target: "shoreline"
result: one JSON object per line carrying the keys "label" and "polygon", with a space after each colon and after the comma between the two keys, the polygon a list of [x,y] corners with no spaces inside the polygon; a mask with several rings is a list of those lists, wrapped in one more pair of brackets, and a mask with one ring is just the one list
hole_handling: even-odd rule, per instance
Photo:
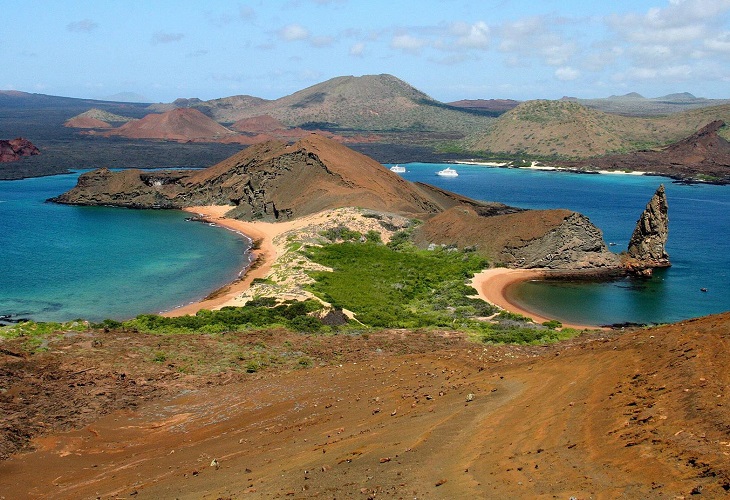
{"label": "shoreline", "polygon": [[[194,206],[183,210],[200,217],[203,221],[221,226],[239,233],[252,242],[251,252],[252,258],[249,265],[238,278],[212,292],[204,298],[160,313],[161,316],[173,317],[196,314],[201,309],[219,309],[226,306],[241,306],[240,295],[249,288],[255,279],[268,276],[274,262],[287,251],[281,244],[276,245],[273,239],[283,233],[305,227],[327,217],[323,213],[284,222],[250,222],[224,217],[234,206]],[[555,318],[545,317],[508,299],[506,292],[509,287],[520,282],[545,278],[550,272],[545,270],[530,269],[493,268],[484,270],[474,276],[471,283],[478,293],[479,298],[510,312],[517,313],[530,318],[538,324]],[[561,322],[566,327],[580,330],[589,329],[603,329],[599,326],[565,323]]]}
{"label": "shoreline", "polygon": [[242,292],[249,288],[254,279],[266,277],[277,255],[277,249],[273,246],[274,229],[260,226],[268,223],[253,223],[224,217],[226,213],[231,210],[234,206],[197,206],[182,209],[183,211],[194,214],[206,222],[212,223],[239,233],[252,242],[250,250],[252,257],[249,264],[238,278],[212,292],[200,300],[173,308],[159,314],[169,317],[183,316],[187,314],[193,315],[202,309],[213,309],[227,306]]}
{"label": "shoreline", "polygon": [[219,309],[226,306],[242,306],[239,296],[250,287],[253,281],[258,278],[265,278],[270,272],[275,261],[286,252],[285,245],[273,243],[276,237],[286,232],[303,228],[310,224],[317,223],[327,218],[326,212],[299,218],[291,221],[275,222],[248,222],[224,216],[234,206],[195,206],[182,209],[186,212],[199,216],[201,220],[221,226],[239,233],[252,241],[251,253],[253,257],[248,267],[243,270],[241,276],[235,280],[217,289],[204,298],[160,313],[161,316],[174,317],[188,315],[193,315],[202,309]]}
{"label": "shoreline", "polygon": [[[544,279],[550,273],[544,270],[532,269],[490,268],[474,275],[471,284],[477,290],[479,298],[510,312],[520,314],[530,318],[536,323],[540,324],[556,318],[549,318],[529,310],[521,305],[509,300],[506,291],[511,286],[526,281]],[[580,330],[591,329],[607,329],[596,325],[585,325],[561,322],[564,327]]]}
{"label": "shoreline", "polygon": [[644,171],[601,170],[585,170],[568,167],[555,166],[551,165],[542,165],[538,162],[534,161],[528,166],[509,166],[509,162],[492,162],[461,160],[456,160],[452,163],[464,165],[479,166],[490,168],[505,168],[521,170],[546,171],[563,172],[583,174],[614,175],[642,176],[655,175],[664,176],[661,174],[653,174],[652,172]]}

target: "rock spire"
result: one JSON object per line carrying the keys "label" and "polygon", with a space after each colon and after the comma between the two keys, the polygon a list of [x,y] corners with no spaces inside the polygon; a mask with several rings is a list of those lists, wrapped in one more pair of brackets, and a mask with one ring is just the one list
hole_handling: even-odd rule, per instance
{"label": "rock spire", "polygon": [[667,267],[671,266],[665,247],[668,235],[668,205],[664,185],[660,185],[638,220],[629,243],[627,254],[628,258],[628,267],[630,271],[638,272],[645,275],[651,275],[651,269],[661,267]]}

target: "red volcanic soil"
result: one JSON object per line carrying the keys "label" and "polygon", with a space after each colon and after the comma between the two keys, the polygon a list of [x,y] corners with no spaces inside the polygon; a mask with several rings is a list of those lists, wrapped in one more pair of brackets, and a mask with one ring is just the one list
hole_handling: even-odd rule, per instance
{"label": "red volcanic soil", "polygon": [[0,163],[18,161],[23,157],[41,154],[40,150],[28,140],[20,137],[12,140],[0,140]]}
{"label": "red volcanic soil", "polygon": [[86,116],[77,116],[66,121],[64,124],[65,127],[74,128],[107,129],[113,127],[108,123],[98,119]]}
{"label": "red volcanic soil", "polygon": [[[46,351],[30,355],[25,338],[3,342],[0,356],[3,450],[13,456],[0,463],[0,491],[7,498],[349,498],[412,497],[427,498],[675,498],[701,494],[701,498],[724,498],[730,488],[730,370],[730,313],[662,327],[586,334],[573,340],[546,346],[493,346],[470,342],[455,333],[391,331],[361,335],[307,335],[275,331],[177,337],[97,331],[49,337]],[[247,374],[245,357],[255,352],[269,367]],[[34,451],[16,452],[19,446],[30,446]]]}
{"label": "red volcanic soil", "polygon": [[150,114],[139,120],[127,123],[117,128],[101,134],[107,136],[118,136],[136,139],[156,139],[180,141],[218,141],[228,136],[234,135],[233,132],[219,124],[196,109],[188,108],[180,108],[161,114]]}
{"label": "red volcanic soil", "polygon": [[240,132],[256,134],[286,130],[288,128],[279,121],[268,115],[259,116],[243,119],[236,122],[231,126],[232,129]]}

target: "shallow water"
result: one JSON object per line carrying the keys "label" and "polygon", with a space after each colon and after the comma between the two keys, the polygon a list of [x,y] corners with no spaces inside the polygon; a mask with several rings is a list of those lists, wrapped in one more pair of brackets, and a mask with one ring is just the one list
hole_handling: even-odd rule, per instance
{"label": "shallow water", "polygon": [[671,179],[653,176],[617,175],[593,175],[451,164],[460,174],[456,178],[444,178],[434,174],[445,165],[415,163],[406,165],[407,172],[400,175],[409,180],[426,182],[479,200],[496,201],[524,208],[568,208],[585,214],[602,230],[607,243],[615,243],[611,250],[617,252],[625,250],[637,220],[659,184],[665,184],[669,206],[670,230],[667,248],[673,267],[656,272],[650,280],[630,279],[597,283],[555,282],[527,282],[510,289],[511,298],[546,316],[576,323],[594,324],[670,322],[730,310],[730,186],[673,184]]}
{"label": "shallow water", "polygon": [[124,319],[143,313],[156,313],[197,300],[236,277],[247,263],[248,240],[223,228],[185,221],[186,213],[180,211],[138,210],[104,207],[79,207],[45,203],[46,199],[64,192],[75,185],[78,173],[15,181],[0,181],[0,314],[9,314],[41,321],[63,321],[80,318],[96,321],[107,318]]}

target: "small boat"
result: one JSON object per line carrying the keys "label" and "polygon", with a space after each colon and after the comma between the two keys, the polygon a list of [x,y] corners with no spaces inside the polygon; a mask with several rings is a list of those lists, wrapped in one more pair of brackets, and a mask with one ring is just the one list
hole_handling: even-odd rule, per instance
{"label": "small boat", "polygon": [[390,171],[397,173],[404,173],[406,172],[406,168],[399,165],[395,165],[391,167],[390,166]]}
{"label": "small boat", "polygon": [[448,167],[445,169],[441,170],[437,172],[437,175],[442,176],[450,177],[454,177],[458,176],[458,172],[454,169]]}

